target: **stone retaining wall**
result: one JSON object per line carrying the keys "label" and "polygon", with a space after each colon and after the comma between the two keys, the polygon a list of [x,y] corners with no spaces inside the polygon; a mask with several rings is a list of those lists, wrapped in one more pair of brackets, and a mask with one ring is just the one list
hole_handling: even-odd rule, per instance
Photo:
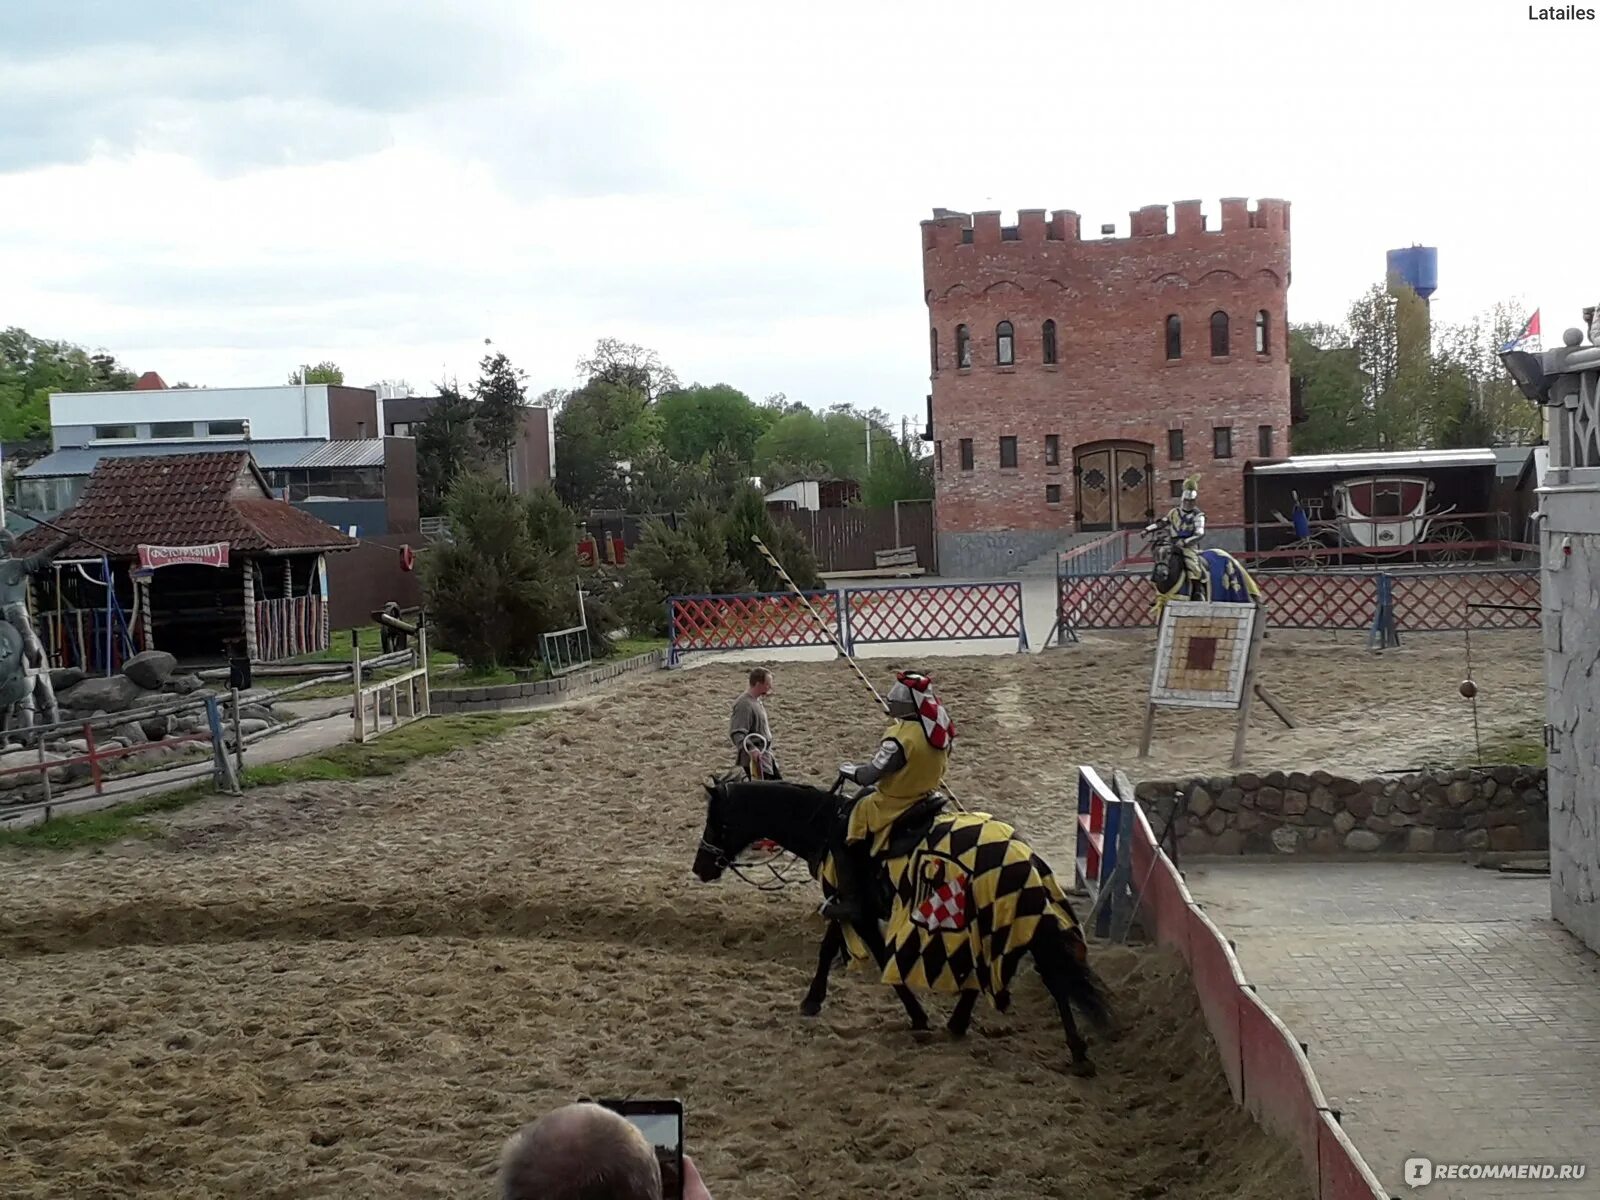
{"label": "stone retaining wall", "polygon": [[1187,797],[1186,813],[1179,821],[1179,853],[1196,855],[1426,853],[1539,850],[1548,848],[1548,804],[1544,767],[1500,766],[1355,780],[1320,772],[1247,774],[1176,781],[1144,781],[1136,790],[1158,830],[1164,826],[1178,791]]}
{"label": "stone retaining wall", "polygon": [[432,711],[437,715],[471,712],[520,709],[552,704],[575,698],[621,676],[638,672],[663,669],[666,651],[658,650],[541,681],[494,686],[459,688],[434,688],[430,694]]}

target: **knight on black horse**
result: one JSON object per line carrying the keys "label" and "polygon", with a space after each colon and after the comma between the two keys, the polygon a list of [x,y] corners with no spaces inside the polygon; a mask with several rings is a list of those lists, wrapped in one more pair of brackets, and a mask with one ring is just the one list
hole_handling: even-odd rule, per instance
{"label": "knight on black horse", "polygon": [[1172,599],[1205,600],[1239,603],[1260,603],[1259,585],[1237,559],[1223,549],[1201,549],[1205,530],[1205,514],[1198,504],[1198,475],[1185,479],[1180,503],[1169,510],[1164,518],[1146,527],[1144,532],[1151,537],[1152,579],[1158,593],[1153,609],[1158,621],[1165,604]]}
{"label": "knight on black horse", "polygon": [[[891,721],[869,763],[842,765],[831,792],[795,782],[746,781],[732,776],[708,784],[707,818],[693,870],[702,881],[714,881],[751,846],[768,839],[806,862],[822,887],[827,925],[802,1013],[815,1017],[825,1000],[830,969],[842,954],[873,961],[919,1031],[928,1028],[927,1016],[912,990],[931,990],[960,996],[947,1028],[954,1037],[966,1033],[977,997],[986,993],[1000,1012],[1010,1005],[1010,984],[1019,965],[1030,956],[1059,1010],[1077,1075],[1095,1071],[1068,1006],[1077,1006],[1101,1029],[1113,1024],[1108,998],[1087,961],[1087,946],[1075,915],[1048,865],[1007,824],[983,813],[946,813],[941,789],[955,736],[953,723],[925,674],[901,672],[885,701]],[[847,781],[865,789],[850,799],[839,794]]]}

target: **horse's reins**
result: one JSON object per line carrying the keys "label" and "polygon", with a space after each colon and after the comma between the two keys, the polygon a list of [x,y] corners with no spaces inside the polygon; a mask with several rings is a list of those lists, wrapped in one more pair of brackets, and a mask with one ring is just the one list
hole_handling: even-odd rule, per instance
{"label": "horse's reins", "polygon": [[[803,880],[794,876],[795,866],[804,865],[806,880],[811,877],[809,864],[792,852],[781,849],[764,860],[741,862],[702,837],[699,848],[713,855],[718,864],[746,884],[761,892],[776,892]],[[764,867],[772,877],[765,881],[750,878],[745,871]],[[815,801],[807,820],[813,820],[827,800]],[[776,864],[783,859],[789,860],[781,867]]]}

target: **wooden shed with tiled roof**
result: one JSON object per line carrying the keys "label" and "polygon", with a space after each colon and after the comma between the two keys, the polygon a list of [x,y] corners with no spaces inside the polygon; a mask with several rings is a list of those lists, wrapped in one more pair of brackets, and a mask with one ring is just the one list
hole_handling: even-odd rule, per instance
{"label": "wooden shed with tiled roof", "polygon": [[[113,588],[106,596],[106,629],[130,650],[160,648],[189,661],[221,658],[233,642],[242,641],[254,661],[272,661],[328,647],[326,553],[354,548],[357,540],[277,498],[247,451],[229,451],[185,455],[102,460],[93,471],[77,504],[53,522],[74,539],[59,551],[57,563],[101,562]],[[57,665],[90,665],[80,630],[71,627],[63,594],[70,587],[59,569],[36,577],[35,610],[40,634]],[[19,539],[17,551],[28,554],[61,541],[61,534],[40,527]]]}

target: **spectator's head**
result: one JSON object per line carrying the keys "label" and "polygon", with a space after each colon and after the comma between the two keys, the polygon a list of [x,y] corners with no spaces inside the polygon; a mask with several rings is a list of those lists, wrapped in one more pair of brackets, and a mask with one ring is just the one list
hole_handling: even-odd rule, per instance
{"label": "spectator's head", "polygon": [[509,1139],[502,1153],[499,1188],[502,1200],[660,1200],[662,1194],[660,1167],[655,1152],[643,1135],[623,1117],[596,1104],[580,1103],[560,1108],[523,1127]]}
{"label": "spectator's head", "polygon": [[749,689],[751,694],[758,697],[764,696],[772,691],[772,672],[764,667],[756,667],[749,674]]}

